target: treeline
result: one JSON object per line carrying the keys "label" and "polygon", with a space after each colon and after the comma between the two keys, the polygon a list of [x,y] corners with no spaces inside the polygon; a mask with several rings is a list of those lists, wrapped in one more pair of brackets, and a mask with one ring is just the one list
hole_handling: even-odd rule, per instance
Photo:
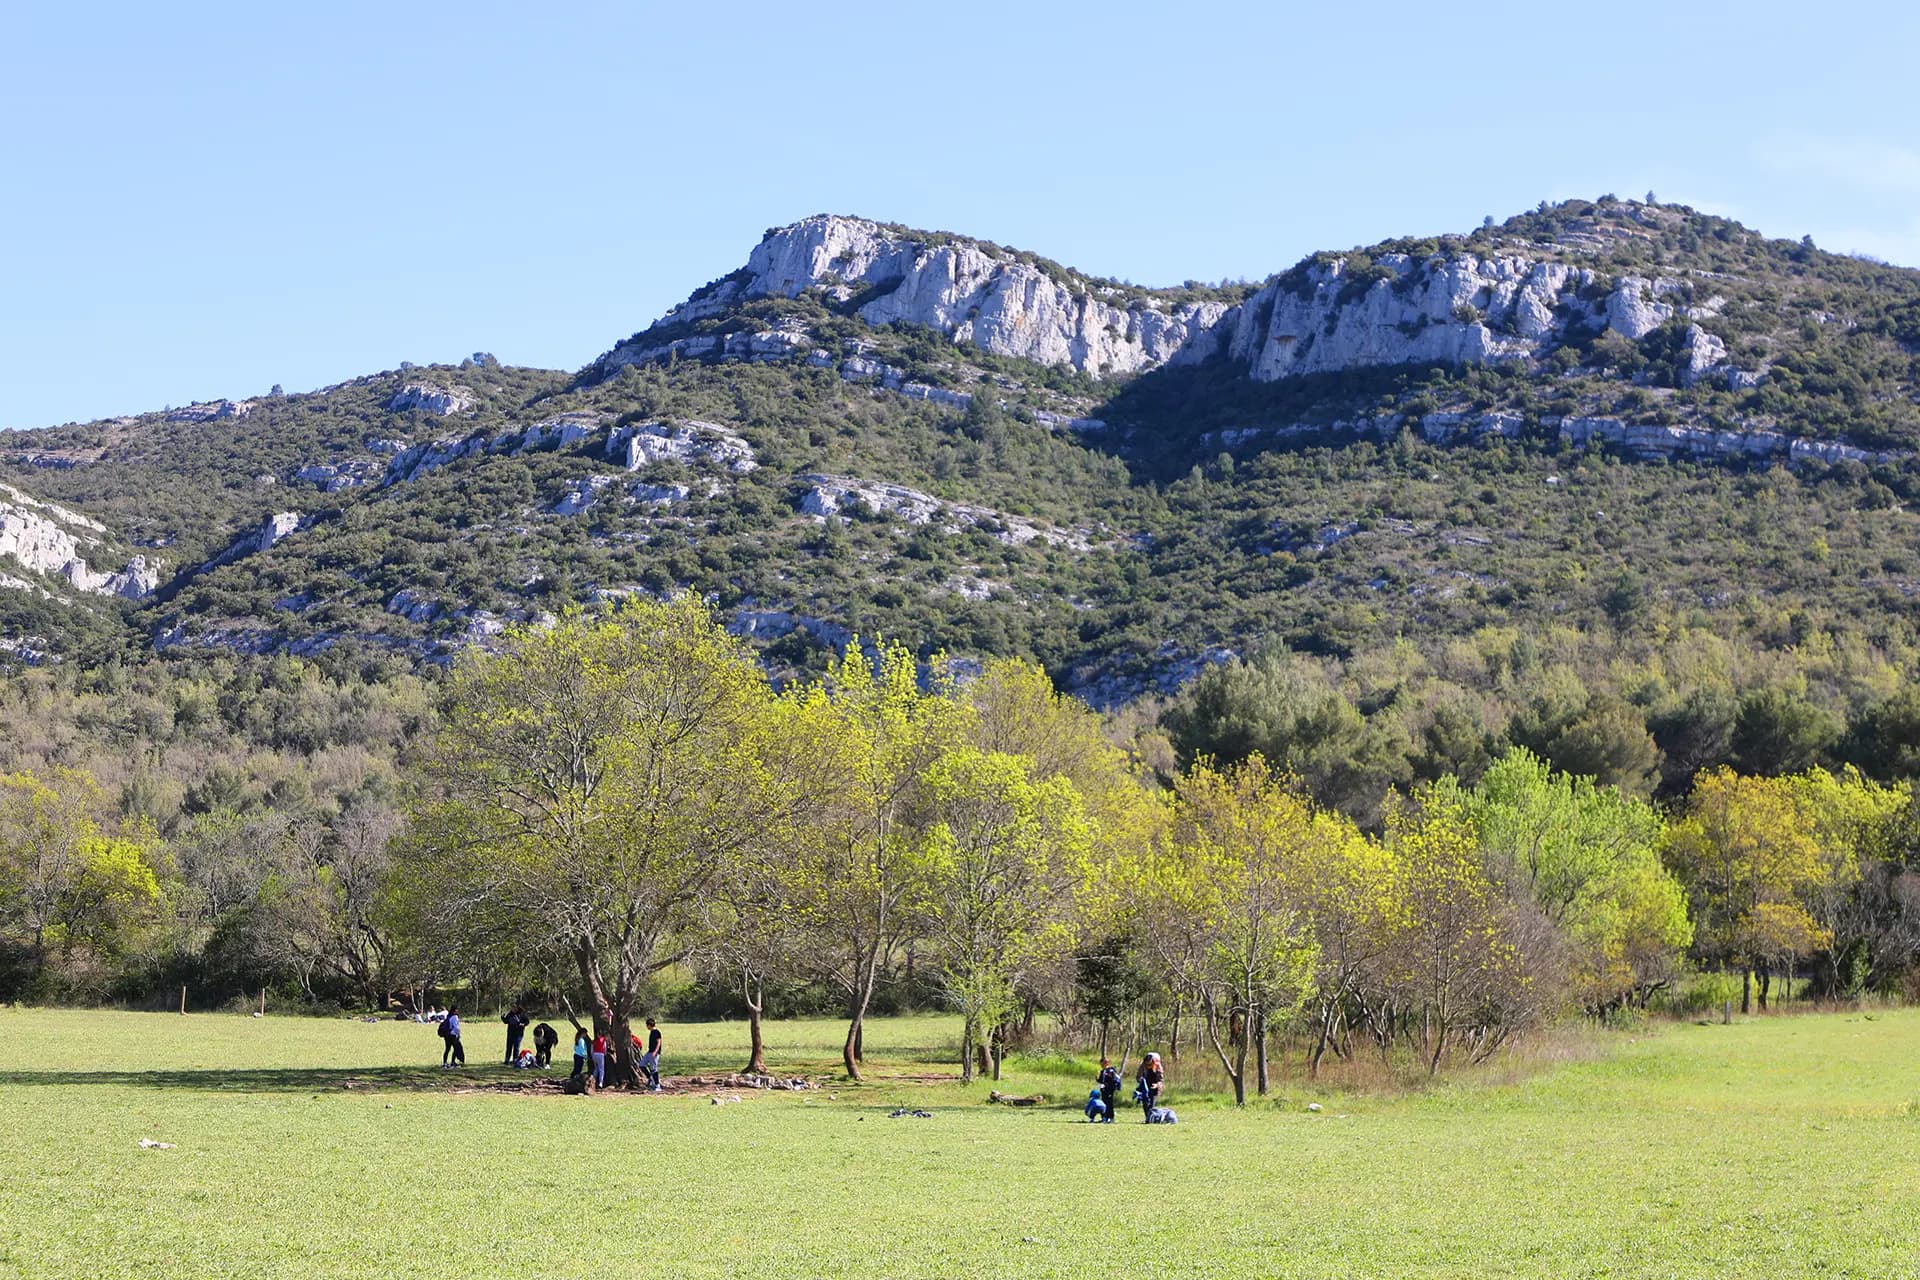
{"label": "treeline", "polygon": [[[1772,778],[1713,766],[1669,804],[1573,773],[1525,746],[1505,743],[1478,770],[1393,783],[1358,816],[1326,798],[1348,750],[1301,751],[1301,726],[1340,724],[1338,707],[1267,719],[1226,714],[1248,669],[1213,674],[1168,718],[1183,764],[1145,728],[1099,717],[1020,660],[993,661],[962,683],[901,647],[853,648],[821,679],[774,687],[745,643],[727,635],[699,601],[687,597],[509,634],[497,652],[463,658],[435,698],[411,680],[376,691],[287,663],[171,685],[107,675],[130,751],[81,770],[80,710],[106,706],[45,672],[7,690],[10,710],[41,709],[40,732],[13,734],[0,790],[0,978],[6,998],[145,1000],[183,985],[224,997],[268,987],[302,1001],[377,1008],[457,992],[538,995],[617,1033],[688,976],[746,1013],[756,1067],[761,1016],[782,993],[847,1012],[844,1067],[857,1076],[867,1012],[904,991],[962,1014],[964,1071],[990,1070],[1049,1013],[1103,1050],[1199,1033],[1241,1097],[1266,1087],[1273,1044],[1301,1044],[1310,1071],[1332,1056],[1413,1054],[1428,1069],[1479,1058],[1556,1017],[1643,1006],[1695,966],[1737,974],[1760,1005],[1796,974],[1832,997],[1901,989],[1920,959],[1920,837],[1905,784],[1815,766]],[[219,743],[229,762],[185,772],[167,742]],[[1252,688],[1312,687],[1297,669],[1267,668]],[[271,781],[274,743],[308,765]],[[373,754],[369,723],[407,749]]]}

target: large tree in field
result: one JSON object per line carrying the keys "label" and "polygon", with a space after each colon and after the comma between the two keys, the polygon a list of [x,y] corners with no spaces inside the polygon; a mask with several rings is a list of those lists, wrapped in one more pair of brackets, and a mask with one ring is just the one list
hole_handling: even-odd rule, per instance
{"label": "large tree in field", "polygon": [[886,647],[870,659],[855,642],[822,685],[804,693],[808,732],[817,749],[807,783],[832,799],[814,822],[794,827],[782,855],[783,891],[805,936],[803,956],[814,976],[837,987],[847,999],[848,1027],[842,1063],[849,1077],[858,1080],[865,1015],[889,960],[921,925],[926,902],[924,781],[931,766],[965,739],[966,710],[944,683],[922,689],[914,655],[899,646]]}
{"label": "large tree in field", "polygon": [[1722,767],[1697,777],[1684,818],[1669,829],[1666,857],[1686,885],[1693,903],[1696,947],[1706,960],[1739,966],[1742,976],[1742,1013],[1751,1011],[1753,974],[1780,958],[1805,956],[1829,944],[1831,935],[1806,910],[1802,895],[1819,885],[1829,870],[1817,837],[1814,814],[1787,778],[1746,777]]}
{"label": "large tree in field", "polygon": [[1587,778],[1557,772],[1526,749],[1515,748],[1493,764],[1472,791],[1460,796],[1477,834],[1486,871],[1511,899],[1532,903],[1570,943],[1575,994],[1588,1009],[1602,1010],[1643,995],[1667,980],[1692,937],[1684,891],[1658,859],[1665,826],[1652,805]]}
{"label": "large tree in field", "polygon": [[1249,1047],[1258,1053],[1257,1071],[1264,1084],[1266,1028],[1298,1011],[1311,989],[1317,954],[1303,889],[1327,841],[1340,838],[1334,824],[1324,823],[1287,778],[1274,774],[1257,754],[1221,771],[1203,759],[1177,785],[1173,830],[1143,892],[1153,900],[1154,934],[1174,983],[1193,997],[1204,1016],[1207,1036],[1233,1086],[1237,1105],[1246,1103]]}
{"label": "large tree in field", "polygon": [[1482,865],[1474,829],[1458,794],[1436,787],[1413,798],[1389,797],[1385,840],[1398,868],[1405,909],[1393,963],[1415,1009],[1422,1053],[1430,1076],[1456,1040],[1469,1040],[1475,1059],[1492,1051],[1516,1026],[1498,1015],[1509,993],[1532,985],[1512,936],[1510,915]]}
{"label": "large tree in field", "polygon": [[568,618],[551,628],[510,631],[497,653],[475,655],[456,668],[447,699],[443,729],[426,764],[410,853],[416,888],[428,897],[427,921],[471,942],[548,939],[574,970],[597,1031],[612,1033],[619,1079],[633,1081],[629,1029],[652,974],[686,956],[697,941],[698,909],[731,860],[752,853],[772,823],[780,792],[768,782],[762,747],[771,692],[746,647],[721,631],[699,599],[683,596],[664,603],[630,603],[608,619]]}
{"label": "large tree in field", "polygon": [[727,860],[703,908],[705,936],[699,947],[703,967],[737,987],[748,1015],[749,1049],[746,1073],[767,1074],[763,1025],[769,984],[806,972],[807,927],[797,906],[796,851],[805,849],[845,813],[846,760],[835,753],[842,742],[835,710],[819,686],[791,685],[773,704],[767,731],[761,735],[763,778],[772,802],[764,806],[769,823],[758,846]]}
{"label": "large tree in field", "polygon": [[153,860],[154,833],[138,824],[123,833],[111,830],[97,817],[105,808],[103,793],[90,774],[58,768],[41,777],[30,773],[0,774],[0,948],[18,948],[28,982],[41,978],[51,959],[67,964],[116,952],[126,933],[151,915],[160,895]]}
{"label": "large tree in field", "polygon": [[[1023,659],[1007,658],[991,660],[963,692],[973,713],[968,736],[980,750],[1025,758],[1035,783],[1063,782],[1077,795],[1088,828],[1089,890],[1073,896],[1071,926],[1082,938],[1108,940],[1126,935],[1130,926],[1121,917],[1130,870],[1151,850],[1162,807],[1141,781],[1129,756],[1108,739],[1106,721],[1083,702],[1058,692],[1043,668]],[[1030,1034],[1036,1009],[1048,1003],[1061,1008],[1082,978],[1100,979],[1080,964],[1078,974],[1063,954],[1056,965],[1029,965],[1021,980],[1018,1035]],[[1116,959],[1111,965],[1116,976],[1132,971],[1131,963]],[[1102,1022],[1109,1021],[1117,1010],[1108,1005]],[[1115,994],[1138,984],[1122,981]],[[1127,1014],[1138,1001],[1137,996],[1127,1001]]]}
{"label": "large tree in field", "polygon": [[[1075,894],[1087,878],[1090,831],[1077,794],[1064,777],[1036,780],[1031,761],[1023,756],[965,748],[934,763],[924,782],[932,824],[926,836],[927,929],[949,1002],[962,1014],[962,1083],[973,1081],[975,1047],[1011,1013],[1017,994],[1032,967],[1071,955],[1076,936]],[[991,1068],[998,1079],[1001,1057],[996,1047]]]}

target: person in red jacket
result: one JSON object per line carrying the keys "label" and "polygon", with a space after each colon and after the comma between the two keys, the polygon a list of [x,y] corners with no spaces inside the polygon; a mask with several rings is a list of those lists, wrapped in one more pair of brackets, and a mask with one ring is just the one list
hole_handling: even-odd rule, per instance
{"label": "person in red jacket", "polygon": [[594,1082],[597,1088],[604,1088],[605,1084],[607,1060],[610,1049],[610,1041],[606,1034],[602,1033],[595,1036],[592,1041],[590,1050]]}

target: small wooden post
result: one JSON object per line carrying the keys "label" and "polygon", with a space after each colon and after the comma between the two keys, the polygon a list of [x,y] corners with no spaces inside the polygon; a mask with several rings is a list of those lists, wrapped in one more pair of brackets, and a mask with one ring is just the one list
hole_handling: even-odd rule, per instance
{"label": "small wooden post", "polygon": [[184,983],[181,988],[179,1013],[183,1016],[187,1013],[187,988]]}
{"label": "small wooden post", "polygon": [[266,1011],[266,988],[264,987],[260,991],[259,1010],[260,1014],[263,1018]]}

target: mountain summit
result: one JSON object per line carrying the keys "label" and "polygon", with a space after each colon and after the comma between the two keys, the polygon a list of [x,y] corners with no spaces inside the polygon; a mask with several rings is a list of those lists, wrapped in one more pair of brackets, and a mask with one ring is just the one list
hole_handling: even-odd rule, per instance
{"label": "mountain summit", "polygon": [[[361,655],[380,662],[435,662],[563,607],[691,588],[713,598],[778,667],[815,669],[853,634],[902,636],[961,657],[1013,652],[1041,657],[1069,687],[1105,703],[1175,688],[1206,663],[1274,641],[1324,655],[1357,653],[1381,634],[1421,638],[1578,619],[1609,626],[1632,601],[1767,638],[1872,624],[1888,645],[1920,592],[1920,541],[1904,503],[1920,497],[1920,273],[1824,252],[1674,206],[1605,199],[1549,206],[1474,231],[1314,254],[1260,283],[1143,289],[980,240],[825,214],[770,231],[743,265],[579,371],[515,369],[481,354],[456,366],[404,366],[305,394],[272,394],[0,438],[0,471],[18,529],[0,590],[0,635],[19,653],[88,659],[123,649]],[[1799,555],[1777,542],[1817,528],[1822,550]],[[84,563],[46,531],[54,504]],[[1798,608],[1794,627],[1762,620]]]}

